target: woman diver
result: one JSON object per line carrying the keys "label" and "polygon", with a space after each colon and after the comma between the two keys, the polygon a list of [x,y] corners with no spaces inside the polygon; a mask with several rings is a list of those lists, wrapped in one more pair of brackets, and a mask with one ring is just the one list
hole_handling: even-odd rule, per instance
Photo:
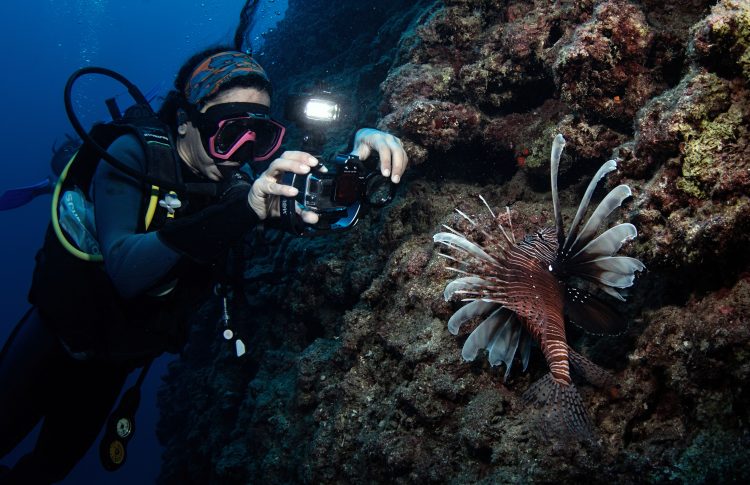
{"label": "woman diver", "polygon": [[[283,183],[285,173],[306,175],[320,163],[310,153],[289,150],[277,156],[285,128],[270,118],[271,84],[265,71],[251,56],[224,47],[195,54],[182,67],[157,117],[168,130],[170,156],[155,162],[152,147],[159,148],[143,129],[114,137],[106,151],[129,170],[122,171],[113,164],[94,161],[90,185],[84,192],[93,205],[96,250],[102,255],[100,264],[71,256],[53,223],[37,260],[29,299],[33,305],[0,352],[0,457],[7,455],[43,419],[41,430],[33,450],[0,475],[0,483],[47,483],[62,480],[89,449],[110,413],[129,373],[164,352],[178,352],[186,342],[188,316],[211,289],[212,274],[232,247],[254,226],[279,220],[281,198],[297,196],[298,189]],[[397,184],[407,165],[407,157],[398,138],[373,129],[361,129],[355,136],[353,152],[365,158],[372,152],[379,154],[381,174]],[[177,193],[145,183],[133,173],[155,174],[174,185],[213,186],[213,191]],[[239,171],[246,162],[273,161],[253,182]],[[316,212],[298,209],[298,216],[308,225],[319,221]]]}

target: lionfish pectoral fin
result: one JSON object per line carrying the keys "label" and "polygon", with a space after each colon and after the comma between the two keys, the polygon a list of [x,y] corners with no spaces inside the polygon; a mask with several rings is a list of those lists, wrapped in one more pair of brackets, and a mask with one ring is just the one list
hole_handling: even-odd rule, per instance
{"label": "lionfish pectoral fin", "polygon": [[502,307],[494,311],[483,321],[476,328],[468,337],[462,349],[462,356],[465,361],[473,361],[476,357],[480,349],[487,348],[494,336],[501,326],[505,324],[503,317],[503,311],[508,311]]}
{"label": "lionfish pectoral fin", "polygon": [[606,230],[574,254],[566,255],[563,262],[566,266],[573,267],[578,264],[586,263],[601,257],[611,256],[618,252],[624,243],[637,237],[638,233],[636,227],[629,223],[622,223]]}
{"label": "lionfish pectoral fin", "polygon": [[522,397],[526,403],[533,404],[539,408],[542,414],[542,429],[545,435],[551,438],[565,439],[576,439],[586,441],[594,441],[594,435],[592,425],[579,393],[573,383],[566,384],[555,381],[550,372],[529,387]]}
{"label": "lionfish pectoral fin", "polygon": [[491,285],[490,283],[483,279],[475,276],[469,276],[465,277],[462,277],[452,281],[446,285],[444,292],[444,300],[449,302],[458,291],[469,291]]}
{"label": "lionfish pectoral fin", "polygon": [[432,240],[436,243],[441,243],[451,248],[461,251],[467,255],[475,258],[480,261],[484,261],[493,265],[497,265],[498,263],[495,259],[488,255],[481,247],[462,236],[451,233],[442,232],[434,235]]}
{"label": "lionfish pectoral fin", "polygon": [[494,308],[498,306],[498,304],[490,302],[486,302],[481,300],[476,300],[462,307],[453,314],[449,320],[448,324],[448,328],[451,334],[456,335],[458,334],[460,328],[465,322],[474,317],[484,315]]}
{"label": "lionfish pectoral fin", "polygon": [[625,331],[627,327],[627,320],[620,314],[616,312],[608,305],[589,293],[573,286],[567,286],[565,296],[565,312],[568,316],[570,321],[577,326],[590,333],[598,335],[618,335]]}
{"label": "lionfish pectoral fin", "polygon": [[509,315],[506,320],[505,324],[497,332],[488,348],[489,354],[489,361],[492,366],[500,365],[502,362],[507,367],[504,376],[504,381],[506,381],[510,373],[513,361],[518,348],[523,329],[522,325],[514,313],[508,311]]}
{"label": "lionfish pectoral fin", "polygon": [[632,286],[635,280],[635,273],[645,271],[645,265],[637,259],[624,256],[612,256],[608,257],[604,257],[576,265],[570,269],[570,273],[593,282],[599,287],[606,286],[622,289]]}
{"label": "lionfish pectoral fin", "polygon": [[568,350],[571,367],[574,372],[579,375],[588,382],[593,385],[600,388],[610,388],[616,385],[615,377],[607,370],[595,364],[585,357],[569,347]]}

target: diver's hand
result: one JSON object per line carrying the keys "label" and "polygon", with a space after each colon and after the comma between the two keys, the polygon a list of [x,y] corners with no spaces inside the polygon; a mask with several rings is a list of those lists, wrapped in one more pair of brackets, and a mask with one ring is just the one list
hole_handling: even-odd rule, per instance
{"label": "diver's hand", "polygon": [[[272,163],[254,182],[248,194],[248,203],[261,220],[271,217],[280,217],[280,196],[295,197],[299,191],[294,187],[281,184],[280,182],[285,172],[291,172],[303,175],[309,173],[311,168],[318,164],[318,160],[310,154],[299,151],[286,151]],[[317,222],[319,218],[316,213],[309,211],[299,211],[304,223],[313,224]]]}
{"label": "diver's hand", "polygon": [[375,129],[367,128],[362,128],[356,133],[352,153],[363,160],[367,159],[373,150],[377,151],[380,159],[380,168],[381,172],[384,177],[390,177],[393,183],[398,183],[405,170],[408,163],[408,157],[399,139],[392,135]]}

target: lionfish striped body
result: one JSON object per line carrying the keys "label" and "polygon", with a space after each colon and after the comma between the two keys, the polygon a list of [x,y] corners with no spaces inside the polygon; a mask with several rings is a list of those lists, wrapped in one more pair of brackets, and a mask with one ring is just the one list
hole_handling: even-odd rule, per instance
{"label": "lionfish striped body", "polygon": [[[436,234],[433,239],[457,252],[457,257],[444,255],[458,264],[453,270],[463,275],[447,285],[444,294],[446,301],[459,294],[469,303],[458,310],[447,323],[451,333],[457,334],[461,325],[473,317],[482,316],[483,320],[467,339],[461,352],[465,360],[473,360],[482,348],[489,350],[489,360],[492,365],[505,364],[507,379],[516,353],[520,349],[523,368],[527,368],[532,340],[539,343],[551,372],[532,385],[523,397],[528,401],[544,405],[548,423],[555,432],[590,437],[591,433],[588,417],[571,377],[571,368],[594,385],[602,386],[610,382],[610,374],[569,347],[565,334],[565,316],[587,330],[602,334],[619,333],[626,323],[601,300],[576,286],[573,278],[585,280],[614,297],[624,301],[619,290],[633,285],[635,272],[645,268],[637,259],[614,255],[626,241],[638,234],[633,224],[619,224],[595,237],[602,221],[630,195],[630,189],[624,185],[616,187],[604,198],[586,223],[581,224],[599,179],[617,167],[612,159],[601,167],[587,188],[566,239],[563,229],[557,190],[557,173],[564,142],[562,135],[557,135],[553,144],[551,160],[552,193],[556,227],[541,229],[516,243],[500,226],[504,239],[482,231],[484,240],[482,248],[454,229]],[[467,215],[457,211],[472,224],[476,225]]]}
{"label": "lionfish striped body", "polygon": [[498,292],[494,300],[517,315],[535,341],[540,343],[554,380],[567,385],[570,381],[567,345],[565,334],[563,311],[563,289],[551,270],[557,251],[557,244],[552,235],[552,231],[547,229],[512,246],[505,252],[498,274],[503,280],[515,283],[507,286],[507,290]]}

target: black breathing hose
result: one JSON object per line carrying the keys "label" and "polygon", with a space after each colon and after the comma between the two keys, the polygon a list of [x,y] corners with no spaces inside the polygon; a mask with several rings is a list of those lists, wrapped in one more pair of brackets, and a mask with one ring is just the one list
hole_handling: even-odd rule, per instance
{"label": "black breathing hose", "polygon": [[129,94],[137,104],[141,106],[156,118],[156,116],[148,101],[139,89],[125,77],[114,71],[99,67],[85,67],[74,72],[69,78],[66,84],[64,94],[64,102],[67,115],[74,129],[84,142],[89,144],[96,152],[99,157],[117,169],[134,178],[147,184],[178,192],[188,192],[210,194],[217,192],[214,184],[181,184],[166,180],[162,180],[143,173],[123,163],[107,151],[84,129],[73,108],[71,95],[73,86],[78,79],[86,75],[97,74],[112,78],[127,88]]}

